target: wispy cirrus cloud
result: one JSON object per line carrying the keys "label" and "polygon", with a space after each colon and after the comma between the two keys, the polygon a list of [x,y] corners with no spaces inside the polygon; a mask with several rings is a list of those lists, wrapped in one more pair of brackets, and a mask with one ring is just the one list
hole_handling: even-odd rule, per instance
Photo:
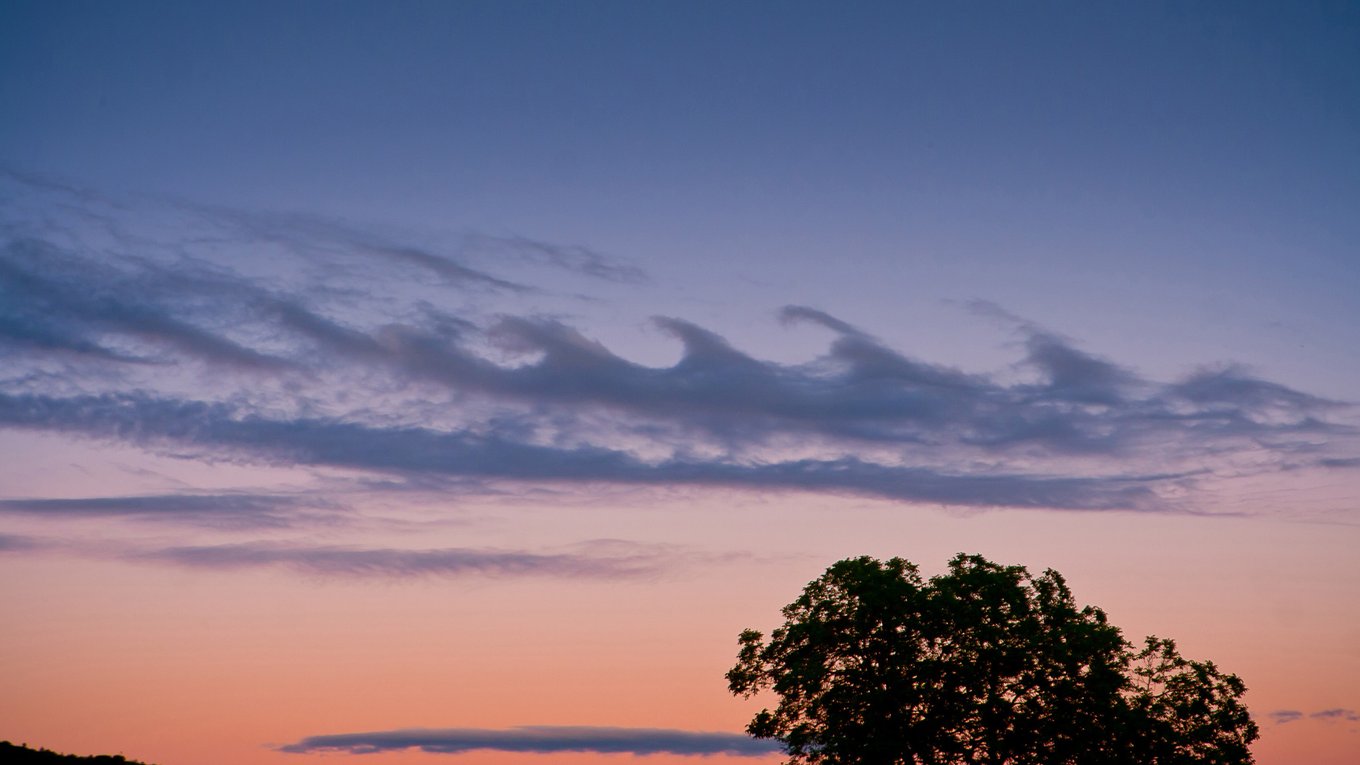
{"label": "wispy cirrus cloud", "polygon": [[[320,216],[297,213],[248,211],[179,203],[182,208],[192,213],[226,243],[255,245],[262,242],[276,245],[284,251],[327,265],[334,265],[337,256],[348,256],[385,265],[403,266],[439,277],[447,285],[522,293],[536,291],[531,286],[497,276],[467,264],[451,253],[439,252],[430,247],[390,237],[373,230]],[[574,247],[580,251],[579,259],[589,263],[589,250]],[[495,242],[494,238],[478,237],[475,241]],[[564,267],[571,267],[564,261],[557,261]]]}
{"label": "wispy cirrus cloud", "polygon": [[415,749],[430,753],[457,754],[480,750],[525,753],[543,753],[584,752],[609,754],[622,753],[638,755],[665,754],[688,756],[730,755],[756,757],[772,755],[780,751],[777,742],[755,739],[743,734],[643,728],[564,726],[520,726],[506,729],[462,728],[440,729],[410,729],[312,736],[282,747],[280,751],[295,753],[338,751],[359,754]]}
{"label": "wispy cirrus cloud", "polygon": [[464,239],[463,246],[466,250],[485,256],[499,259],[509,257],[545,265],[607,281],[629,284],[645,284],[651,281],[647,273],[639,267],[631,263],[610,257],[589,248],[578,245],[562,245],[520,236],[494,236],[483,234],[471,234]]}

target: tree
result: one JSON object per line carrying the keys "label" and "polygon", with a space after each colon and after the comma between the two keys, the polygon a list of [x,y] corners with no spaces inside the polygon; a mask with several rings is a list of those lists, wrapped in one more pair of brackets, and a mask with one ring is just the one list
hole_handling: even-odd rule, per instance
{"label": "tree", "polygon": [[1051,569],[1036,578],[1023,567],[998,565],[979,556],[958,555],[950,562],[948,573],[925,581],[915,565],[898,557],[885,562],[866,557],[838,561],[781,611],[786,621],[765,640],[760,631],[742,631],[737,664],[726,674],[731,692],[746,697],[769,689],[780,699],[777,708],[758,712],[746,730],[755,737],[779,739],[794,765],[1246,765],[1253,762],[1248,748],[1258,731],[1239,700],[1246,688],[1236,676],[1220,674],[1212,663],[1181,659],[1172,641],[1152,638],[1137,652],[1097,607],[1078,608],[1062,576]]}

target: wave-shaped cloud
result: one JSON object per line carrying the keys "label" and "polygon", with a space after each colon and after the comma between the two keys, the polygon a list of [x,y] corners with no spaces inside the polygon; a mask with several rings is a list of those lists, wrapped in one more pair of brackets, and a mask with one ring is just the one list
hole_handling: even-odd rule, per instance
{"label": "wave-shaped cloud", "polygon": [[777,742],[755,739],[743,734],[718,732],[702,732],[667,729],[571,726],[521,726],[507,729],[462,728],[440,729],[411,729],[312,736],[279,748],[283,752],[298,753],[337,751],[361,754],[417,748],[428,753],[457,754],[479,750],[525,753],[553,753],[574,752],[647,754],[765,756],[779,752]]}
{"label": "wave-shaped cloud", "polygon": [[[56,195],[70,218],[0,219],[0,347],[6,355],[6,376],[0,379],[0,427],[111,440],[186,456],[519,484],[603,483],[828,492],[960,506],[1077,509],[1194,510],[1193,487],[1206,476],[1256,474],[1308,466],[1350,470],[1356,463],[1354,429],[1338,417],[1347,406],[1254,375],[1239,366],[1206,367],[1174,382],[1157,382],[1054,333],[987,306],[978,308],[1008,319],[1022,339],[1020,358],[1004,373],[974,373],[909,357],[839,318],[806,306],[786,306],[778,318],[833,333],[826,352],[805,363],[775,363],[739,350],[720,334],[680,318],[660,317],[654,323],[682,346],[678,362],[658,368],[631,361],[559,318],[509,311],[481,312],[448,288],[516,297],[537,288],[475,268],[446,253],[317,218],[174,206],[153,209],[170,223],[139,234],[138,211],[11,175],[17,195]],[[587,250],[515,238],[483,238],[477,245],[601,279],[638,282],[642,273]],[[47,505],[48,512],[95,512],[87,505]],[[440,294],[409,269],[441,277]]]}

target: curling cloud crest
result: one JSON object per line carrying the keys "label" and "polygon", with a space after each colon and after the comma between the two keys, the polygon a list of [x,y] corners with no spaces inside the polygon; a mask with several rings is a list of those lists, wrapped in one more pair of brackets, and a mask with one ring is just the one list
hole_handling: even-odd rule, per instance
{"label": "curling cloud crest", "polygon": [[[541,290],[465,262],[477,246],[597,279],[640,283],[643,272],[581,248],[557,247],[528,239],[480,239],[452,253],[313,218],[173,206],[129,208],[11,174],[8,193],[71,211],[66,217],[0,219],[0,351],[7,359],[0,382],[0,428],[67,434],[183,455],[486,483],[672,485],[841,493],[958,506],[1081,509],[1188,510],[1196,481],[1227,469],[1239,476],[1310,465],[1344,467],[1356,456],[1335,447],[1354,434],[1337,416],[1347,405],[1289,388],[1236,367],[1206,368],[1174,382],[1156,382],[1052,332],[1020,322],[1022,375],[967,372],[905,355],[843,320],[809,307],[788,306],[778,316],[785,324],[814,323],[835,335],[823,354],[801,364],[760,360],[708,329],[672,316],[654,322],[683,348],[679,362],[658,368],[630,361],[560,318],[507,310],[504,303]],[[113,506],[9,498],[0,512],[99,513]],[[121,506],[128,513],[152,516],[171,507],[146,496]],[[278,508],[241,501],[242,516],[268,521]],[[194,499],[174,511],[194,516]]]}

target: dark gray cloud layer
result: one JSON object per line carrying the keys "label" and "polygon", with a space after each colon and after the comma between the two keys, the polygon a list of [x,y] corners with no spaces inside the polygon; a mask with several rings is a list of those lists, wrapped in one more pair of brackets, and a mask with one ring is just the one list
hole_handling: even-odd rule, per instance
{"label": "dark gray cloud layer", "polygon": [[416,748],[429,753],[458,754],[478,750],[487,750],[525,753],[551,753],[574,752],[647,754],[764,756],[779,752],[777,743],[754,739],[744,734],[637,728],[551,726],[523,726],[503,730],[471,728],[439,729],[415,729],[314,736],[280,748],[283,752],[302,753],[336,751],[363,754]]}
{"label": "dark gray cloud layer", "polygon": [[[93,355],[113,362],[138,360],[138,353],[190,359],[221,367],[283,371],[308,364],[357,365],[511,403],[601,409],[645,417],[737,443],[759,443],[784,435],[820,436],[828,440],[924,447],[964,447],[995,454],[1037,449],[1048,454],[1123,455],[1139,447],[1199,446],[1227,439],[1283,439],[1336,432],[1321,416],[1339,405],[1256,377],[1236,367],[1205,370],[1173,384],[1153,384],[1114,364],[1081,351],[1052,334],[1030,333],[1022,365],[1034,372],[1032,381],[1009,384],[906,358],[830,316],[802,307],[785,308],[784,317],[814,321],[840,333],[827,354],[811,364],[788,366],[759,360],[731,347],[722,336],[679,319],[657,319],[658,325],[681,342],[685,353],[676,365],[658,369],[629,362],[556,320],[506,315],[483,330],[466,321],[384,325],[368,333],[313,311],[300,297],[276,294],[252,284],[206,274],[88,271],[44,246],[20,241],[0,252],[0,287],[8,298],[0,309],[0,332],[33,357],[46,352]],[[252,323],[255,336],[302,342],[281,352],[247,347],[244,339],[224,336],[221,326]],[[496,364],[470,347],[487,341],[528,361],[510,365]]]}
{"label": "dark gray cloud layer", "polygon": [[876,464],[855,458],[790,460],[771,464],[743,464],[710,460],[643,461],[623,451],[592,446],[565,448],[523,443],[494,436],[411,427],[385,428],[335,420],[270,419],[242,413],[227,405],[129,395],[62,398],[0,395],[0,426],[43,429],[127,441],[145,446],[233,453],[275,465],[309,465],[493,480],[709,486],[733,488],[824,491],[949,504],[1083,509],[1154,508],[1157,502],[1149,486],[1185,476],[1168,475],[1080,477],[1057,477],[1013,474],[955,475],[922,468]]}
{"label": "dark gray cloud layer", "polygon": [[[55,194],[84,217],[43,225],[0,219],[0,426],[113,440],[179,455],[501,482],[695,486],[828,492],[963,506],[1167,510],[1202,478],[1229,469],[1237,475],[1314,465],[1348,469],[1357,456],[1334,446],[1354,434],[1337,416],[1347,407],[1228,366],[1205,368],[1173,382],[1152,381],[1051,331],[1016,320],[1022,354],[1005,374],[972,373],[912,358],[832,315],[803,305],[784,308],[779,319],[833,333],[826,352],[804,364],[777,363],[743,352],[713,331],[674,317],[654,320],[683,350],[676,364],[652,368],[626,359],[557,317],[472,311],[462,289],[516,298],[536,289],[477,269],[427,248],[311,217],[171,207],[171,235],[130,235],[132,213],[65,190],[17,180],[21,192]],[[643,275],[593,252],[520,238],[484,237],[467,246],[615,281],[640,281]],[[45,506],[48,513],[96,513],[99,504]],[[408,271],[442,278],[438,296]],[[126,514],[152,516],[158,510],[145,502]],[[39,506],[14,500],[8,510],[33,512]],[[238,517],[270,515],[244,506]],[[183,516],[212,513],[182,505]]]}

